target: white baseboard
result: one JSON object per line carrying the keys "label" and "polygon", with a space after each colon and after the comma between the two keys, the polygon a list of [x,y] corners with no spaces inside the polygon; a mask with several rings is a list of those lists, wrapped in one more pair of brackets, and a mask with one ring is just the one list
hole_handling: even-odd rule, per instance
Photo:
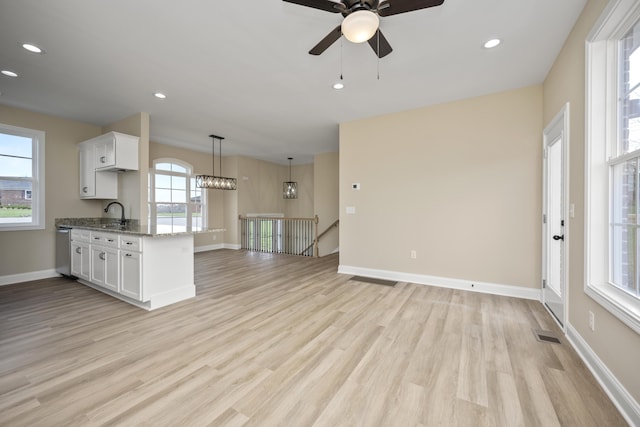
{"label": "white baseboard", "polygon": [[240,250],[240,245],[222,243],[224,244],[219,244],[200,246],[195,247],[194,250],[195,253],[210,251],[224,249]]}
{"label": "white baseboard", "polygon": [[632,426],[640,426],[640,404],[635,400],[596,354],[573,326],[567,323],[567,336],[568,340],[599,383],[611,400],[621,413],[627,422]]}
{"label": "white baseboard", "polygon": [[373,269],[341,265],[338,268],[338,272],[344,274],[356,275],[374,278],[406,282],[425,285],[429,285],[497,295],[515,297],[524,299],[541,300],[541,290],[510,285],[498,284],[468,280],[447,278],[442,277]]}
{"label": "white baseboard", "polygon": [[10,275],[0,276],[0,286],[8,285],[12,284],[44,279],[49,278],[55,277],[59,277],[61,275],[54,270],[54,269],[45,270]]}

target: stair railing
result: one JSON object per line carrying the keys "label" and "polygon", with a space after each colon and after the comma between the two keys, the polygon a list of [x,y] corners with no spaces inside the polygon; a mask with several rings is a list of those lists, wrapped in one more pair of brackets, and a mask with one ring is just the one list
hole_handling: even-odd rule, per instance
{"label": "stair railing", "polygon": [[240,216],[241,248],[252,251],[307,256],[317,256],[318,226],[318,217],[306,218],[265,217],[257,216]]}

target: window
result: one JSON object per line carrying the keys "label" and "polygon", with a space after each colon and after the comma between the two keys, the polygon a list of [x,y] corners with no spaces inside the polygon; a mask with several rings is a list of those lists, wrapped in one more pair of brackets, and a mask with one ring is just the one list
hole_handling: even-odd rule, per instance
{"label": "window", "polygon": [[587,108],[586,251],[585,292],[640,334],[640,189],[640,4],[635,0],[616,0],[609,3],[587,39]]}
{"label": "window", "polygon": [[44,163],[45,133],[40,131],[0,124],[0,230],[28,230],[45,228],[45,208]]}
{"label": "window", "polygon": [[195,186],[195,178],[192,174],[192,166],[177,159],[159,159],[154,162],[154,169],[150,171],[149,188],[149,224],[157,224],[158,231],[169,232],[192,230],[202,230],[206,228],[206,192]]}

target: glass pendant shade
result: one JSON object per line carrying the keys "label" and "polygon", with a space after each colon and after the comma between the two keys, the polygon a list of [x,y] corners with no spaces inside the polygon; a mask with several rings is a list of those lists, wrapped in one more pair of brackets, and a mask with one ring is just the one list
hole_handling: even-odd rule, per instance
{"label": "glass pendant shade", "polygon": [[220,139],[220,145],[219,157],[220,165],[220,171],[222,171],[221,162],[221,145],[224,138],[214,135],[209,135],[213,139],[212,146],[212,169],[213,175],[196,175],[195,180],[196,187],[209,189],[230,190],[237,190],[237,182],[236,178],[225,177],[219,176],[215,176],[215,160],[214,156],[215,150],[215,139]]}
{"label": "glass pendant shade", "polygon": [[291,160],[294,158],[289,157],[289,181],[283,182],[283,199],[297,199],[297,182],[293,182],[291,179]]}
{"label": "glass pendant shade", "polygon": [[287,181],[288,182],[283,182],[283,198],[286,199],[297,199],[297,182]]}
{"label": "glass pendant shade", "polygon": [[237,190],[237,182],[236,178],[223,177],[207,175],[196,175],[196,186],[199,188],[217,189],[226,190]]}
{"label": "glass pendant shade", "polygon": [[372,38],[378,29],[379,25],[379,19],[375,12],[365,10],[361,10],[350,13],[347,17],[344,18],[341,28],[343,34],[350,42],[357,43],[362,43]]}

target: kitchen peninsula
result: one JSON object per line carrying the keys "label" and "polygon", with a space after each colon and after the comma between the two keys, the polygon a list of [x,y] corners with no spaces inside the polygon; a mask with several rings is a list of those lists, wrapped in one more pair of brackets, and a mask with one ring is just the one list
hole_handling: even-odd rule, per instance
{"label": "kitchen peninsula", "polygon": [[56,227],[70,229],[70,274],[83,284],[146,310],[154,310],[195,296],[194,269],[194,251],[193,234],[197,233],[225,231],[220,229],[191,230],[186,227],[174,227],[163,225],[141,225],[136,221],[130,221],[124,226],[107,218],[63,218],[55,220]]}

